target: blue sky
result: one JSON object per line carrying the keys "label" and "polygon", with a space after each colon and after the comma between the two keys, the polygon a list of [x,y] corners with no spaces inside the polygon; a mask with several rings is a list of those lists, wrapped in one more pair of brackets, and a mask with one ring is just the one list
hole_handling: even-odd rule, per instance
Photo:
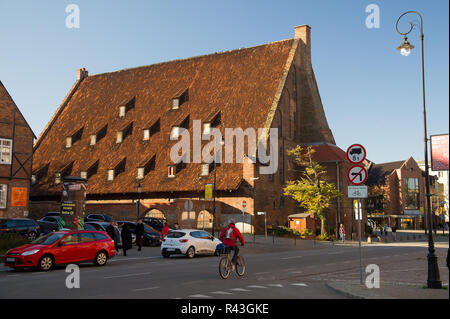
{"label": "blue sky", "polygon": [[[90,74],[94,74],[262,44],[293,37],[295,25],[309,24],[312,28],[312,61],[326,115],[337,144],[344,150],[353,143],[361,143],[366,147],[369,159],[377,163],[406,159],[411,156],[418,160],[423,158],[423,126],[421,97],[420,42],[418,29],[413,31],[408,40],[417,47],[408,58],[401,56],[395,48],[401,43],[401,36],[396,33],[394,26],[399,15],[408,10],[418,10],[424,17],[428,135],[448,133],[449,127],[449,2],[445,0],[386,0],[382,1],[346,0],[268,0],[227,1],[205,0],[179,1],[172,0],[156,1],[52,0],[42,1],[0,0],[0,78],[38,136],[73,84],[79,67],[86,67]],[[64,9],[72,2],[80,7],[80,29],[68,29],[65,24],[67,14]],[[380,29],[368,29],[364,23],[369,14],[364,11],[368,4],[377,4],[380,9]],[[417,18],[410,16],[402,25]]]}

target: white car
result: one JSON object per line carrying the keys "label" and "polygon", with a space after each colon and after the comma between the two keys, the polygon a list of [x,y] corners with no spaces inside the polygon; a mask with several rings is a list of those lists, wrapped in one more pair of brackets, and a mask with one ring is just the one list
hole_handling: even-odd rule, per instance
{"label": "white car", "polygon": [[192,259],[196,254],[212,254],[217,255],[216,248],[218,244],[223,243],[218,239],[213,237],[212,235],[205,231],[196,229],[181,229],[172,231],[163,239],[161,246],[161,253],[163,257],[168,257],[173,254],[183,254]]}

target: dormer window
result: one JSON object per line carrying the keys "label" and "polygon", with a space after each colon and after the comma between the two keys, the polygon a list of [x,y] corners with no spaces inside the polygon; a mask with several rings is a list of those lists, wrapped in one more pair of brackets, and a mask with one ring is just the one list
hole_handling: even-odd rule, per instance
{"label": "dormer window", "polygon": [[122,143],[123,139],[123,133],[124,132],[121,131],[117,132],[116,141],[117,144]]}
{"label": "dormer window", "polygon": [[202,164],[201,167],[201,176],[208,176],[209,174],[209,164]]}
{"label": "dormer window", "polygon": [[180,128],[178,126],[174,126],[172,129],[170,136],[170,140],[177,140],[179,137]]}
{"label": "dormer window", "polygon": [[87,179],[87,171],[81,171],[80,176],[81,178],[86,179]]}
{"label": "dormer window", "polygon": [[189,100],[189,93],[187,88],[181,95],[177,96],[175,96],[172,100],[172,109],[176,110],[177,108],[178,110],[181,105]]}
{"label": "dormer window", "polygon": [[156,157],[156,155],[155,154],[152,158],[143,165],[139,167],[138,168],[137,175],[137,179],[142,179],[151,171],[155,169]]}
{"label": "dormer window", "polygon": [[175,176],[175,166],[171,165],[169,166],[168,167],[168,177],[170,178],[174,178]]}
{"label": "dormer window", "polygon": [[114,171],[115,170],[111,169],[109,170],[108,171],[108,175],[107,180],[109,181],[113,181],[114,179]]}
{"label": "dormer window", "polygon": [[143,134],[143,140],[149,140],[150,138],[150,129],[144,129]]}
{"label": "dormer window", "polygon": [[81,139],[83,131],[84,128],[81,128],[72,135],[73,136],[66,137],[66,148],[71,148],[73,144],[77,142],[77,141]]}
{"label": "dormer window", "polygon": [[96,144],[96,135],[90,135],[90,145],[92,146]]}
{"label": "dormer window", "polygon": [[203,135],[210,135],[211,133],[211,123],[204,123],[203,126]]}
{"label": "dormer window", "polygon": [[143,167],[139,167],[137,170],[137,179],[143,179],[144,177],[144,169]]}
{"label": "dormer window", "polygon": [[175,110],[179,108],[180,103],[179,102],[179,98],[174,98],[172,101],[172,109],[176,109]]}
{"label": "dormer window", "polygon": [[134,108],[135,104],[135,97],[133,97],[133,98],[126,103],[127,104],[121,105],[119,107],[119,117],[125,117],[126,113],[131,109]]}
{"label": "dormer window", "polygon": [[66,137],[66,148],[70,148],[72,145],[72,137]]}
{"label": "dormer window", "polygon": [[31,177],[31,185],[32,185],[36,184],[37,180],[37,179],[36,175],[32,174]]}
{"label": "dormer window", "polygon": [[221,123],[221,112],[220,112],[218,113],[217,113],[211,122],[210,126],[215,128],[216,127],[220,125]]}
{"label": "dormer window", "polygon": [[108,172],[108,181],[112,181],[117,176],[121,173],[125,171],[126,163],[126,157],[125,157],[116,165],[114,169],[109,169]]}
{"label": "dormer window", "polygon": [[86,177],[82,177],[88,179],[93,175],[97,173],[99,164],[99,160],[96,161],[96,162],[89,167],[86,173]]}
{"label": "dormer window", "polygon": [[133,122],[132,122],[126,126],[122,131],[117,132],[116,143],[122,143],[123,141],[128,136],[132,134],[133,124]]}

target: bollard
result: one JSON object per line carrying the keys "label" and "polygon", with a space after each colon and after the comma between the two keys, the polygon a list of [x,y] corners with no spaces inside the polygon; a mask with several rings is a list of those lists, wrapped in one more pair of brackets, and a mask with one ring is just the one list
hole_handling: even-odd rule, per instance
{"label": "bollard", "polygon": [[294,244],[296,247],[296,236],[294,234]]}
{"label": "bollard", "polygon": [[406,240],[410,240],[410,238],[408,234],[407,233]]}
{"label": "bollard", "polygon": [[386,234],[384,241],[386,243],[390,242],[389,241],[388,237]]}
{"label": "bollard", "polygon": [[403,236],[399,236],[399,241],[403,241]]}
{"label": "bollard", "polygon": [[255,236],[255,230],[253,233],[253,241],[255,244],[255,238],[256,234]]}
{"label": "bollard", "polygon": [[371,244],[371,237],[369,237],[371,236],[367,237],[367,244]]}
{"label": "bollard", "polygon": [[382,240],[380,236],[377,236],[377,242],[382,242]]}

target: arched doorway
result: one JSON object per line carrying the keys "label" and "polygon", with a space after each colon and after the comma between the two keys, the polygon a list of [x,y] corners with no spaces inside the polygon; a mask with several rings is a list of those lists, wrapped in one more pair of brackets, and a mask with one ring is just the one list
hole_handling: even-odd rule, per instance
{"label": "arched doorway", "polygon": [[198,215],[197,224],[197,228],[200,229],[212,229],[213,215],[206,210],[202,210]]}
{"label": "arched doorway", "polygon": [[145,217],[150,218],[150,217],[155,218],[165,219],[165,217],[164,213],[157,209],[150,209],[145,215]]}

